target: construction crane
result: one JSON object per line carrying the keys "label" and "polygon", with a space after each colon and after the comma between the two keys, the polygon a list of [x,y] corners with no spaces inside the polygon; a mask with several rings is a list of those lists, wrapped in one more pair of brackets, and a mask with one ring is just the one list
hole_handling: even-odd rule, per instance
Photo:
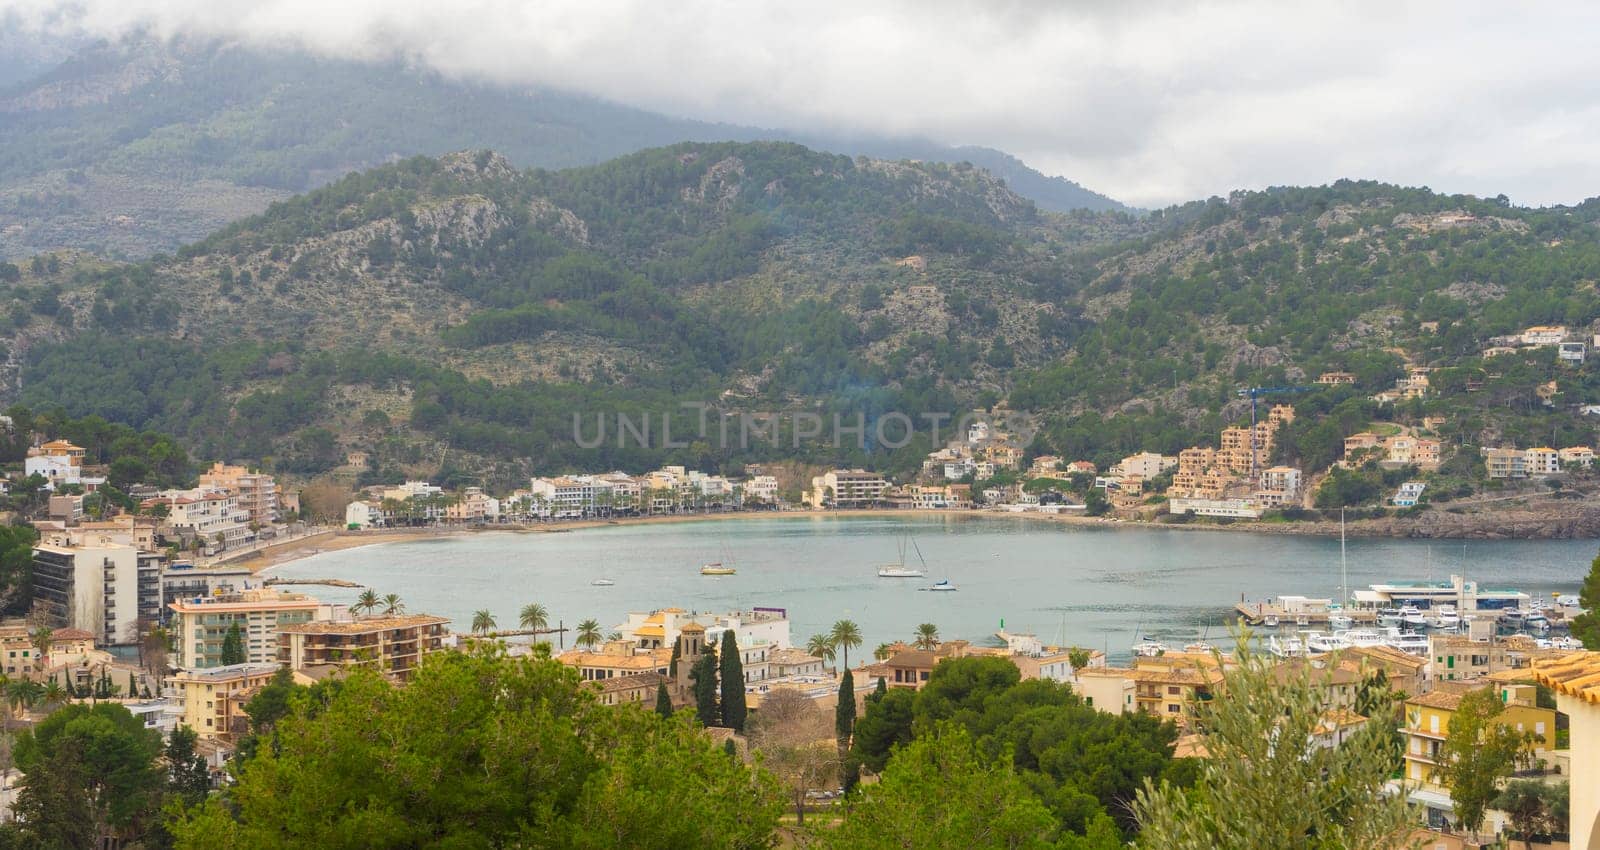
{"label": "construction crane", "polygon": [[1292,394],[1312,391],[1318,387],[1302,386],[1278,386],[1274,387],[1255,387],[1238,390],[1236,394],[1240,397],[1249,397],[1251,409],[1251,480],[1255,481],[1259,473],[1258,455],[1257,420],[1257,400],[1260,396],[1280,394]]}

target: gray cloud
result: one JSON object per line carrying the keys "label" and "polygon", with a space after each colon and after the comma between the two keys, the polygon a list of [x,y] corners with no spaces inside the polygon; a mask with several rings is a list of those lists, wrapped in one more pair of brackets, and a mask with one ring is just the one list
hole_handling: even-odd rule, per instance
{"label": "gray cloud", "polygon": [[1223,2],[1219,3],[881,2],[750,3],[733,1],[507,0],[0,0],[0,12],[45,30],[112,38],[138,28],[163,36],[204,35],[368,59],[401,57],[450,75],[504,83],[553,85],[677,115],[766,126],[925,135],[948,143],[992,145],[1133,204],[1158,205],[1246,188],[1362,177],[1489,195],[1505,192],[1521,204],[1569,203],[1600,193],[1600,65],[1592,46],[1600,32],[1600,7],[1580,3],[1516,4]]}

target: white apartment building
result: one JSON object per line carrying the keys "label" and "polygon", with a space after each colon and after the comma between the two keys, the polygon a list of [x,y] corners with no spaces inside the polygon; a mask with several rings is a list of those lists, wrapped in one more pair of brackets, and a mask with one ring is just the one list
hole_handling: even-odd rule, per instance
{"label": "white apartment building", "polygon": [[280,520],[277,485],[273,476],[251,471],[241,466],[229,466],[217,461],[209,470],[199,475],[199,488],[231,491],[235,496],[239,507],[246,511],[251,521],[266,528]]}
{"label": "white apartment building", "polygon": [[1111,472],[1118,476],[1137,476],[1146,480],[1156,477],[1166,470],[1174,468],[1178,465],[1178,458],[1150,452],[1141,452],[1123,458]]}
{"label": "white apartment building", "polygon": [[181,538],[186,542],[198,539],[204,543],[208,550],[215,546],[218,535],[222,535],[225,546],[232,546],[256,539],[256,532],[250,528],[252,520],[249,512],[239,505],[237,497],[231,492],[200,487],[190,490],[164,490],[154,499],[146,501],[147,506],[163,502],[170,510],[164,524],[172,534]]}
{"label": "white apartment building", "polygon": [[767,504],[777,504],[779,485],[776,477],[769,475],[756,475],[747,480],[742,487],[746,498],[756,499]]}
{"label": "white apartment building", "polygon": [[[95,537],[73,543],[68,541],[42,542],[33,548],[34,599],[52,628],[79,628],[92,634],[97,645],[130,644],[136,640],[136,624],[140,616],[141,580],[141,556],[136,546]],[[146,558],[145,583],[152,585],[148,590],[159,600],[159,563],[153,555]]]}
{"label": "white apartment building", "polygon": [[812,504],[816,506],[845,507],[865,507],[880,503],[883,499],[889,483],[880,475],[859,469],[847,470],[834,470],[812,479]]}

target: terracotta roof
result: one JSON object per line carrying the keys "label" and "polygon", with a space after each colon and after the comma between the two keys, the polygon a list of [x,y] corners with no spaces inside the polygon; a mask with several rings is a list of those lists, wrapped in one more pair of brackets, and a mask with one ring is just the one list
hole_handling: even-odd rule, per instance
{"label": "terracotta roof", "polygon": [[654,672],[641,673],[619,676],[591,682],[603,693],[630,690],[641,688],[649,688],[653,689],[666,680],[664,677]]}
{"label": "terracotta roof", "polygon": [[819,663],[823,660],[801,649],[790,648],[775,650],[768,655],[769,663],[784,665],[790,665],[805,664],[815,662]]}
{"label": "terracotta roof", "polygon": [[60,628],[54,630],[51,635],[52,642],[93,640],[93,634],[85,630],[73,628]]}
{"label": "terracotta roof", "polygon": [[1323,712],[1315,731],[1319,734],[1329,733],[1337,729],[1364,724],[1368,718],[1353,711],[1341,708]]}
{"label": "terracotta roof", "polygon": [[924,650],[911,650],[895,654],[885,662],[886,666],[897,668],[930,668],[934,666],[937,660],[934,653]]}
{"label": "terracotta roof", "polygon": [[1591,704],[1600,704],[1600,652],[1587,651],[1570,653],[1564,657],[1538,660],[1533,664],[1533,672],[1536,680],[1560,694],[1581,699]]}
{"label": "terracotta roof", "polygon": [[358,634],[424,626],[448,624],[450,620],[444,617],[424,614],[403,615],[363,618],[352,621],[313,621],[282,626],[277,629],[278,634],[290,633],[313,634]]}
{"label": "terracotta roof", "polygon": [[[1429,693],[1407,699],[1406,704],[1454,711],[1458,707],[1464,695],[1472,689],[1446,688],[1437,688]],[[1438,683],[1442,685],[1446,683]]]}

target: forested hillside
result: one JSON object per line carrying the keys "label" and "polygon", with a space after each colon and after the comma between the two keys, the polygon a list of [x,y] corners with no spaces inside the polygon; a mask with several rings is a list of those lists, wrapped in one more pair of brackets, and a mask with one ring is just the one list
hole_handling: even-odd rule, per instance
{"label": "forested hillside", "polygon": [[[688,140],[794,139],[842,153],[953,162],[968,160],[992,170],[1049,209],[1119,209],[1121,205],[1063,179],[1046,177],[1006,154],[985,148],[954,149],[921,140],[825,136],[682,120],[557,91],[498,87],[452,80],[397,63],[369,64],[209,43],[136,41],[87,47],[53,70],[25,82],[1,80],[0,132],[0,258],[62,248],[88,249],[104,255],[140,257],[200,238],[233,219],[262,210],[267,204],[368,167],[419,154],[434,155],[469,148],[494,148],[519,167],[563,168],[598,163],[633,151]],[[13,76],[38,67],[40,48],[18,59]]]}
{"label": "forested hillside", "polygon": [[[1001,402],[1047,415],[1036,449],[1107,462],[1129,451],[1215,443],[1218,427],[1248,415],[1238,388],[1308,383],[1324,370],[1352,371],[1358,383],[1296,396],[1305,416],[1283,435],[1280,457],[1320,468],[1336,456],[1343,436],[1376,420],[1410,423],[1434,415],[1453,445],[1580,443],[1590,434],[1574,407],[1600,401],[1593,366],[1559,367],[1550,348],[1482,359],[1493,338],[1538,323],[1565,323],[1579,334],[1600,318],[1597,206],[1544,210],[1371,183],[1238,194],[1134,218],[1111,213],[1048,214],[975,167],[852,159],[780,143],[675,145],[576,170],[523,172],[490,151],[412,159],[352,176],[233,224],[169,257],[127,266],[66,254],[13,268],[1,311],[23,402],[182,435],[200,455],[266,459],[279,471],[312,475],[338,465],[349,448],[368,449],[385,477],[409,470],[509,482],[531,470],[641,466],[670,459],[711,468],[764,458],[866,464],[908,473],[931,446],[928,432],[893,453],[783,443],[725,447],[708,438],[677,449],[575,443],[572,414],[671,413],[679,435],[700,415],[679,403],[705,401],[735,412],[808,410],[841,416],[954,412]],[[1385,405],[1370,400],[1410,366],[1433,367],[1435,391],[1426,398]],[[1553,379],[1559,389],[1548,405],[1536,390]]]}

